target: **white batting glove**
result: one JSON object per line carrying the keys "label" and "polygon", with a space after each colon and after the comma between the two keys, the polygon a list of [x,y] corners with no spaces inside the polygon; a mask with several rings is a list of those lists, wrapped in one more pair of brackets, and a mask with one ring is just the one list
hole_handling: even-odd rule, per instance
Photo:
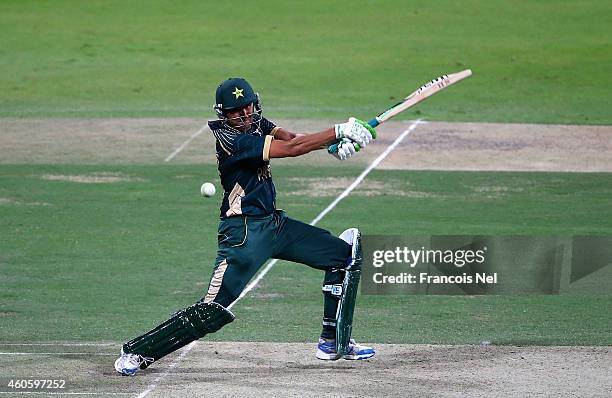
{"label": "white batting glove", "polygon": [[376,133],[374,129],[365,122],[352,117],[345,123],[334,125],[337,139],[347,138],[355,142],[362,148],[366,147],[372,139],[376,138]]}
{"label": "white batting glove", "polygon": [[354,155],[359,150],[355,146],[356,144],[351,141],[351,140],[347,138],[343,138],[341,142],[338,144],[336,152],[330,152],[330,154],[340,160],[345,160]]}

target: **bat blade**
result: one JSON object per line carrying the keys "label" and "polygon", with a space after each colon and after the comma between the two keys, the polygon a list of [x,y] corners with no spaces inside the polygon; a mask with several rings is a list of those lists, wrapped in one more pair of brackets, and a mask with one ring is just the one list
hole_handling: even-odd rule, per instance
{"label": "bat blade", "polygon": [[467,69],[462,71],[438,77],[425,84],[407,96],[401,101],[386,110],[373,119],[368,122],[373,128],[380,124],[421,102],[433,95],[449,86],[458,82],[472,75],[471,69]]}

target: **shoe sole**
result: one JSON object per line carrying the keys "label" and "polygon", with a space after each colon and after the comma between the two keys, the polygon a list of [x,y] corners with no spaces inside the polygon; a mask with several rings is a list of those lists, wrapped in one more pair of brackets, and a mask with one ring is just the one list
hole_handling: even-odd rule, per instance
{"label": "shoe sole", "polygon": [[343,356],[343,359],[350,360],[365,360],[370,358],[374,356],[375,354],[375,352],[371,352],[373,353],[358,355],[347,355]]}
{"label": "shoe sole", "polygon": [[136,372],[130,373],[125,369],[120,369],[122,370],[115,369],[120,375],[124,376],[128,376],[128,377],[133,376],[137,373]]}
{"label": "shoe sole", "polygon": [[[319,349],[318,349],[316,353],[316,358],[323,360],[337,360],[341,358],[339,354],[327,353]],[[365,354],[357,355],[349,355],[349,354],[342,356],[343,359],[350,360],[365,360],[370,358],[374,356],[375,352]]]}

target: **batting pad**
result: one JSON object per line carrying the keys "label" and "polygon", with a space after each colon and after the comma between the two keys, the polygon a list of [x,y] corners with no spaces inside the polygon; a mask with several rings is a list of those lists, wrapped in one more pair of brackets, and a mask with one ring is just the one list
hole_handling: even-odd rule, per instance
{"label": "batting pad", "polygon": [[343,283],[343,294],[340,300],[337,314],[336,337],[336,347],[338,355],[344,355],[348,353],[350,340],[352,333],[352,327],[353,317],[361,271],[360,269],[354,269],[356,270],[346,271]]}
{"label": "batting pad", "polygon": [[[200,302],[177,312],[168,320],[150,331],[128,342],[123,345],[123,352],[139,354],[144,357],[151,358],[155,361],[176,350],[210,333],[214,333],[235,319],[233,313],[218,303],[209,303]],[[151,363],[144,363],[140,368],[144,368]]]}

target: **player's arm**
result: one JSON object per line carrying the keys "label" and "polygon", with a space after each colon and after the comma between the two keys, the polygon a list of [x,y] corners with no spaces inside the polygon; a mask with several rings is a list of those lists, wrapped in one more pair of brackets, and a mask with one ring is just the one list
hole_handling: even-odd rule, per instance
{"label": "player's arm", "polygon": [[272,134],[275,140],[286,141],[288,141],[297,137],[297,136],[304,135],[291,132],[283,128],[277,127],[275,127]]}
{"label": "player's arm", "polygon": [[270,144],[270,158],[276,158],[295,157],[323,148],[336,141],[336,133],[334,127],[320,132],[312,134],[297,134],[286,132],[294,136],[288,140],[289,135],[281,134],[281,138],[277,138],[276,134]]}
{"label": "player's arm", "polygon": [[286,138],[293,137],[287,140],[272,140],[269,144],[269,158],[275,158],[296,157],[326,147],[330,144],[340,139],[347,139],[358,144],[361,147],[365,147],[376,135],[375,130],[366,123],[360,120],[351,117],[348,122],[336,125],[332,128],[314,134],[302,135],[295,134],[284,130],[286,134],[281,134]]}

